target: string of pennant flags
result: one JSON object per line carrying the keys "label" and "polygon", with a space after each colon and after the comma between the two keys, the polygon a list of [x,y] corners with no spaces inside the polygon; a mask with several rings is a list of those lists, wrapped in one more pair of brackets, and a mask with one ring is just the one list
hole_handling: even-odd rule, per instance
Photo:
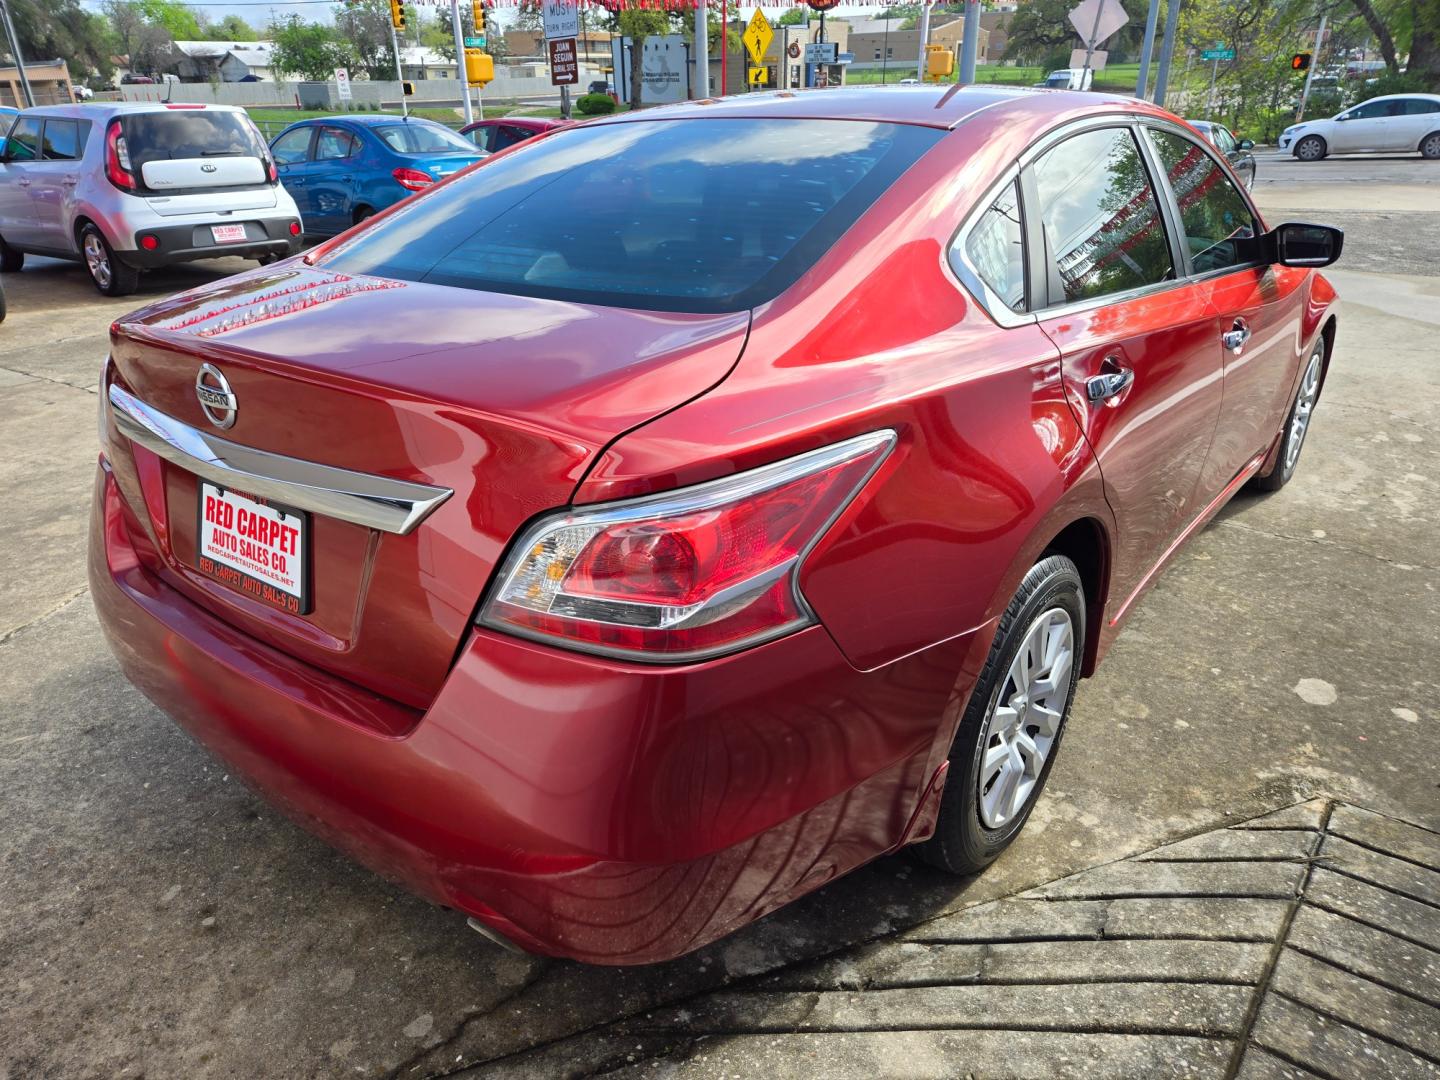
{"label": "string of pennant flags", "polygon": [[[698,6],[697,0],[576,0],[581,9],[602,9],[613,12],[623,10],[692,11]],[[795,3],[795,0],[745,0],[745,7],[760,7],[778,9],[787,9],[798,6],[808,6],[817,11],[828,10],[836,5],[840,0]],[[537,0],[484,0],[486,9],[510,9],[539,6]],[[720,10],[723,0],[707,0],[707,6]],[[427,0],[407,0],[418,6],[427,6]],[[429,3],[447,6],[449,0],[429,0]],[[729,0],[729,7],[739,6],[735,0]]]}

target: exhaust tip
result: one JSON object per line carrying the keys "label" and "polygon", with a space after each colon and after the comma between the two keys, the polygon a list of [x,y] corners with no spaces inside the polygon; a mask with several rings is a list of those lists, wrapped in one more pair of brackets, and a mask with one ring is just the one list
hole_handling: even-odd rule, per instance
{"label": "exhaust tip", "polygon": [[522,955],[530,955],[525,951],[505,936],[483,922],[474,917],[468,917],[467,922],[469,927],[484,937],[510,952]]}

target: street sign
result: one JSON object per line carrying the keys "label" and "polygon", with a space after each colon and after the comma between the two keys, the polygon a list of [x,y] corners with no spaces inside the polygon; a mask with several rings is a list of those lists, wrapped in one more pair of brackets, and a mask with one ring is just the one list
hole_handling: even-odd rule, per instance
{"label": "street sign", "polygon": [[336,68],[334,71],[334,78],[337,84],[337,93],[340,100],[349,102],[352,98],[352,92],[347,69],[343,68]]}
{"label": "street sign", "polygon": [[544,35],[547,40],[572,39],[579,36],[579,13],[578,0],[543,0],[542,11]]}
{"label": "street sign", "polygon": [[[1108,55],[1107,50],[1091,50],[1090,54],[1089,65],[1092,71],[1101,71],[1105,68]],[[1070,58],[1069,65],[1071,69],[1080,69],[1086,67],[1086,55],[1087,49],[1073,49]]]}
{"label": "street sign", "polygon": [[832,64],[837,62],[838,46],[836,42],[826,42],[824,43],[807,43],[804,47],[804,63],[809,64]]}
{"label": "street sign", "polygon": [[575,85],[579,81],[576,39],[572,38],[552,39],[547,42],[552,85],[559,86]]}
{"label": "street sign", "polygon": [[1084,43],[1092,48],[1113,35],[1130,20],[1119,0],[1083,0],[1080,4],[1069,13],[1069,19]]}
{"label": "street sign", "polygon": [[486,46],[487,38],[484,34],[476,36],[466,36],[463,40],[463,44],[465,48],[473,48],[482,49]]}
{"label": "street sign", "polygon": [[762,86],[768,84],[768,68],[764,67],[751,67],[748,71],[748,85],[755,86]]}
{"label": "street sign", "polygon": [[743,35],[743,41],[750,56],[756,65],[762,64],[766,53],[774,37],[774,32],[769,22],[758,7],[757,7]]}
{"label": "street sign", "polygon": [[1235,59],[1235,50],[1232,48],[1215,48],[1201,51],[1201,59],[1205,61],[1229,61]]}

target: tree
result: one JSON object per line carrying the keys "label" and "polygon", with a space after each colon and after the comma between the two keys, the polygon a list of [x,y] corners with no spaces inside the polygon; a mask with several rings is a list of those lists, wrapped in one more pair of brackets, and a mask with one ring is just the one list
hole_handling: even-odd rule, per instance
{"label": "tree", "polygon": [[199,40],[201,33],[199,22],[195,14],[186,6],[176,0],[129,0],[147,23],[163,27],[173,40]]}
{"label": "tree", "polygon": [[216,22],[210,22],[202,19],[200,28],[205,40],[212,40],[238,42],[258,40],[259,33],[239,15],[231,14]]}
{"label": "tree", "polygon": [[[1084,46],[1068,17],[1075,0],[1031,0],[1019,7],[1008,23],[1008,38],[1003,57],[1033,64],[1041,62],[1055,52]],[[1130,18],[1129,24],[1104,44],[1114,59],[1117,54],[1134,50],[1141,35],[1148,9],[1148,0],[1121,0]],[[1258,4],[1245,5],[1258,8]]]}
{"label": "tree", "polygon": [[170,33],[162,26],[149,22],[139,7],[124,0],[105,0],[101,8],[109,21],[112,32],[110,36],[115,51],[127,58],[129,70],[139,73],[155,74],[173,53],[173,42]]}
{"label": "tree", "polygon": [[392,46],[390,9],[387,0],[355,0],[355,2],[338,5],[333,9],[335,32],[354,63],[365,70],[371,79],[395,79],[395,57]]}
{"label": "tree", "polygon": [[1405,70],[1417,84],[1429,90],[1440,92],[1440,0],[1371,0],[1348,0],[1374,37],[1391,75],[1400,75],[1399,57],[1408,51],[1409,57]]}
{"label": "tree", "polygon": [[95,72],[107,83],[113,72],[113,64],[110,58],[114,50],[114,38],[102,17],[83,10],[77,0],[10,0],[9,5],[22,53],[27,60],[62,58],[69,64],[72,76],[78,81]]}
{"label": "tree", "polygon": [[792,25],[808,25],[808,8],[794,7],[783,12],[777,21],[777,25],[787,26]]}
{"label": "tree", "polygon": [[636,109],[642,106],[642,63],[643,43],[648,36],[668,34],[674,28],[669,12],[644,9],[629,9],[615,12],[612,19],[612,32],[630,38],[631,108]]}
{"label": "tree", "polygon": [[291,14],[269,24],[267,34],[273,43],[272,66],[279,72],[297,76],[308,81],[324,81],[331,78],[335,68],[346,66],[349,58],[343,45],[335,39],[334,30],[321,24],[305,22],[298,14]]}

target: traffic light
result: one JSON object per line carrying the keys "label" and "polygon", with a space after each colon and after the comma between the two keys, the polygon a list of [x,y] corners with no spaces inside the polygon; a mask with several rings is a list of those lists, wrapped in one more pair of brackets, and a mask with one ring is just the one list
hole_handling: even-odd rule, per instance
{"label": "traffic light", "polygon": [[954,54],[942,45],[926,45],[926,77],[932,80],[938,80],[954,74]]}
{"label": "traffic light", "polygon": [[472,22],[474,34],[482,37],[485,33],[485,10],[483,0],[472,0]]}
{"label": "traffic light", "polygon": [[406,18],[404,6],[399,0],[389,0],[389,2],[392,24],[396,31],[403,32],[406,27]]}
{"label": "traffic light", "polygon": [[1312,54],[1307,52],[1293,54],[1291,60],[1291,66],[1293,71],[1305,71],[1311,66]]}
{"label": "traffic light", "polygon": [[494,58],[476,48],[466,48],[465,53],[465,68],[467,84],[474,86],[484,86],[494,79]]}

